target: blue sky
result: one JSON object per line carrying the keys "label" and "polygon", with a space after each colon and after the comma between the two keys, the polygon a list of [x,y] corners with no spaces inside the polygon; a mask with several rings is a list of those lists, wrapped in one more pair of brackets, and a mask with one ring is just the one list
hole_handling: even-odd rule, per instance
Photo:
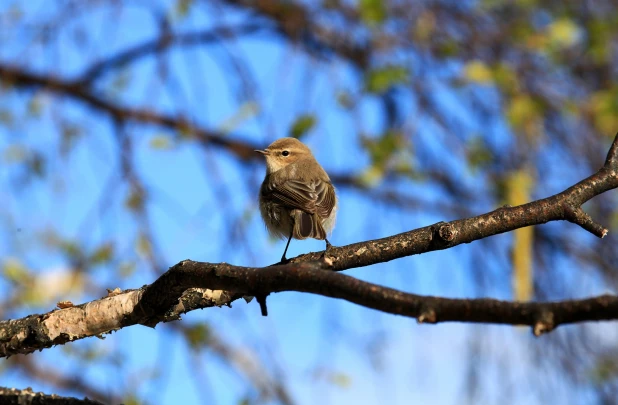
{"label": "blue sky", "polygon": [[[214,333],[231,346],[266,365],[267,373],[280,372],[298,404],[333,403],[451,404],[465,402],[469,363],[483,361],[481,403],[501,403],[508,392],[508,403],[537,403],[539,399],[516,387],[546,373],[534,368],[533,347],[546,342],[532,337],[528,329],[463,324],[417,325],[415,320],[383,314],[348,303],[307,294],[283,293],[269,297],[269,317],[262,318],[255,303],[234,302],[233,307],[187,313],[182,322],[188,325],[207,323]],[[45,112],[38,118],[27,118],[24,105],[31,101],[32,93],[0,92],[0,110],[10,111],[17,117],[11,125],[0,126],[0,155],[20,149],[39,152],[48,158],[47,176],[21,184],[15,182],[21,170],[20,162],[0,165],[0,215],[3,225],[0,235],[0,258],[20,261],[38,275],[62,273],[71,266],[64,257],[42,243],[49,231],[92,248],[111,240],[121,259],[88,274],[87,292],[63,291],[37,306],[11,310],[10,317],[51,310],[59,298],[82,302],[105,295],[105,288],[136,288],[156,278],[136,248],[137,228],[135,219],[126,209],[127,185],[119,179],[119,145],[109,118],[80,104],[42,92],[34,96]],[[224,50],[213,47],[171,51],[166,59],[171,76],[164,87],[156,82],[158,64],[150,57],[130,66],[129,85],[118,94],[108,91],[113,78],[102,79],[96,86],[108,97],[117,97],[122,103],[172,113],[181,112],[197,124],[218,129],[236,121],[240,106],[259,102],[259,111],[236,123],[228,136],[265,146],[288,133],[289,126],[299,114],[316,114],[320,121],[304,139],[329,173],[363,172],[370,161],[356,138],[359,130],[369,135],[379,133],[382,123],[378,104],[368,96],[354,115],[337,104],[334,90],[360,91],[363,82],[342,62],[318,62],[279,40],[239,40],[231,51],[247,63],[255,84],[257,100],[237,100]],[[279,259],[285,242],[269,239],[257,212],[257,191],[265,169],[261,163],[241,164],[226,152],[214,149],[205,152],[192,141],[174,142],[172,131],[129,123],[125,130],[134,141],[132,159],[136,173],[149,190],[148,212],[158,255],[170,266],[184,259],[255,266],[271,264]],[[244,378],[207,350],[194,352],[170,325],[160,325],[154,330],[139,326],[122,329],[103,340],[91,339],[33,354],[39,364],[58,370],[75,370],[102,389],[117,393],[115,386],[134,388],[148,403],[200,403],[235,404],[252,390]],[[0,60],[29,69],[68,78],[78,75],[90,63],[155,35],[154,21],[141,7],[128,7],[119,15],[104,10],[85,14],[61,30],[62,34],[48,46],[32,44],[32,33],[20,23],[0,30]],[[485,263],[497,283],[481,291],[470,275],[474,251],[484,245],[473,244],[346,272],[356,277],[410,292],[455,297],[489,296],[510,299],[510,270],[492,261]],[[390,235],[450,218],[394,208],[368,199],[352,189],[338,188],[340,208],[336,229],[329,241],[337,246]],[[4,358],[0,363],[0,385],[74,395],[14,372]],[[71,153],[61,155],[56,120],[59,114],[84,128]],[[213,25],[209,14],[198,12],[174,22],[174,29],[181,32]],[[323,249],[322,241],[292,241],[287,257]],[[429,149],[439,152],[444,134],[429,126],[419,131]],[[401,182],[400,191],[438,199],[436,191],[411,182]],[[92,45],[75,48],[73,29],[84,28],[95,34]],[[578,273],[573,279],[582,284],[582,295],[603,292],[597,282]],[[40,2],[30,2],[24,12],[25,19],[55,12]],[[112,359],[104,362],[82,362],[71,352],[84,350]],[[227,237],[229,223],[242,223],[246,243]],[[460,167],[462,181],[475,185],[475,175],[466,171],[461,161],[452,161]],[[484,357],[476,359],[470,341],[483,340]],[[499,235],[492,241],[507,253],[510,235]],[[16,287],[0,278],[0,295],[10,295]],[[170,148],[152,148],[153,139],[170,138]],[[497,123],[495,142],[507,142],[506,130]],[[414,122],[414,102],[406,101],[412,113],[406,125],[418,127],[424,122]],[[132,272],[120,277],[118,268],[130,262],[136,266]],[[0,5],[3,17],[11,7],[26,7],[17,1]],[[241,15],[226,13],[217,25],[239,19]],[[569,399],[570,389],[566,386],[554,399]],[[482,124],[472,121],[462,131],[476,131]],[[444,103],[458,108],[445,92]],[[171,10],[171,5],[163,2],[161,8]]]}

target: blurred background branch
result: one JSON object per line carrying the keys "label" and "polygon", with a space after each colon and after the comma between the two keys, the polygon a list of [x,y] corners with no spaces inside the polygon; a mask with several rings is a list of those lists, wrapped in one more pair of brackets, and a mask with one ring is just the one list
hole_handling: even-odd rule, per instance
{"label": "blurred background branch", "polygon": [[[7,1],[0,4],[0,311],[3,320],[51,310],[59,300],[83,302],[105,295],[105,288],[127,288],[149,283],[170,264],[188,258],[209,262],[231,262],[260,267],[275,260],[280,247],[269,240],[258,218],[255,198],[263,172],[251,152],[282,136],[301,136],[333,178],[340,198],[339,222],[331,241],[338,246],[395,234],[444,220],[450,221],[551,195],[596,171],[618,125],[617,10],[612,0],[564,2],[358,0],[317,2],[264,0],[160,0],[149,2],[61,0],[53,3]],[[221,315],[197,311],[186,315],[183,328],[211,328],[230,350],[248,350],[295,401],[408,403],[413,394],[418,403],[494,403],[509,397],[514,403],[611,403],[618,393],[615,326],[600,325],[563,327],[539,341],[509,328],[456,325],[427,328],[342,303],[285,294],[276,318],[261,319],[241,305]],[[617,293],[616,196],[609,192],[585,204],[583,210],[610,230],[603,242],[575,227],[550,224],[456,248],[351,272],[362,280],[419,294],[470,298],[491,296],[506,300],[551,300]],[[266,396],[259,387],[232,370],[231,362],[193,350],[181,330],[164,324],[156,333],[131,327],[102,341],[83,341],[39,353],[38,366],[70,381],[77,374],[84,385],[62,388],[10,362],[0,363],[3,384],[82,398],[89,389],[117,402],[249,403],[285,403],[285,396]],[[292,244],[292,256],[322,247],[309,241]]]}

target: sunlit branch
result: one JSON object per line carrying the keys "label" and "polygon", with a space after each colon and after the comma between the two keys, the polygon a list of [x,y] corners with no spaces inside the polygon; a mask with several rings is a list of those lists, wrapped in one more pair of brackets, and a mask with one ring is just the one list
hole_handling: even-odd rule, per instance
{"label": "sunlit branch", "polygon": [[587,299],[556,302],[526,303],[502,301],[490,299],[453,299],[416,295],[366,282],[332,271],[370,265],[410,255],[447,248],[523,227],[558,220],[569,220],[602,238],[608,231],[585,214],[583,221],[573,218],[571,212],[581,210],[581,205],[592,198],[618,186],[618,134],[608,154],[605,164],[598,172],[556,195],[516,207],[504,207],[484,215],[431,226],[386,238],[330,249],[326,258],[319,253],[300,256],[286,264],[259,268],[197,262],[186,260],[176,264],[149,286],[125,292],[113,292],[103,299],[21,319],[0,322],[0,356],[26,353],[74,340],[106,333],[134,324],[153,326],[157,323],[179,319],[181,314],[197,308],[227,305],[245,295],[267,295],[271,293],[289,291],[305,292],[340,299],[385,312],[416,318],[418,322],[431,323],[450,321],[522,325],[532,326],[535,336],[550,331],[560,325],[578,322],[618,319],[618,297],[606,295]]}
{"label": "sunlit branch", "polygon": [[[333,261],[332,270],[336,271],[365,266],[432,251],[445,249],[527,226],[538,225],[557,220],[566,220],[580,226],[584,229],[601,238],[607,235],[608,230],[596,222],[582,210],[581,206],[594,197],[618,186],[618,134],[613,142],[604,165],[599,171],[562,192],[547,198],[514,207],[506,206],[479,216],[432,225],[389,237],[329,249],[329,258]],[[322,256],[321,251],[293,258],[292,262],[316,261]]]}

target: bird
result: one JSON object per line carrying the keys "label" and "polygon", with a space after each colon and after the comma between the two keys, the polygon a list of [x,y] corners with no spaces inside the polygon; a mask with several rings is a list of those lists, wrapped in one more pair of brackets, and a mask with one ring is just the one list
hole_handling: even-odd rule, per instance
{"label": "bird", "polygon": [[292,238],[301,240],[311,238],[326,241],[326,253],[332,246],[326,236],[334,228],[337,210],[337,199],[334,187],[327,173],[317,161],[309,148],[296,138],[287,137],[276,140],[265,149],[254,151],[264,155],[266,162],[266,174],[259,192],[259,205],[262,218],[270,235],[283,239],[287,238],[286,246],[281,259],[281,263],[287,263],[286,254]]}

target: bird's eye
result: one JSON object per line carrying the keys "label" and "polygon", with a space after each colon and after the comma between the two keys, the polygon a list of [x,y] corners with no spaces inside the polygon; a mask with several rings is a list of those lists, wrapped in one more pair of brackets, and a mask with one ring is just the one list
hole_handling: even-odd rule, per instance
{"label": "bird's eye", "polygon": [[282,152],[282,156],[287,157],[290,153],[289,151],[285,150]]}

